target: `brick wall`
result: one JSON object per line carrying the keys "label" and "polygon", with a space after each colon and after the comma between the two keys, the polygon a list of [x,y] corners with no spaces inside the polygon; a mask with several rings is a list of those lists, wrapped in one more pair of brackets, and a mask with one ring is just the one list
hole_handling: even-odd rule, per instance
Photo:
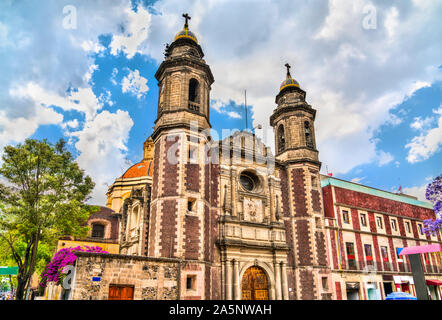
{"label": "brick wall", "polygon": [[197,260],[199,257],[199,250],[200,230],[200,226],[199,217],[195,216],[186,215],[184,219],[184,232],[185,238],[184,249],[184,253],[185,259],[193,260]]}
{"label": "brick wall", "polygon": [[305,193],[304,175],[304,171],[301,167],[300,169],[294,169],[291,171],[292,179],[291,187],[292,195],[294,201],[295,207],[295,217],[308,217],[307,209],[307,205]]}
{"label": "brick wall", "polygon": [[162,203],[162,211],[160,237],[160,249],[161,247],[160,256],[163,257],[174,257],[175,248],[176,244],[177,220],[176,214],[177,210],[177,200],[164,200]]}
{"label": "brick wall", "polygon": [[297,245],[297,252],[299,264],[300,266],[312,265],[313,259],[310,247],[310,233],[308,221],[304,220],[296,220],[295,222],[297,233],[296,231]]}
{"label": "brick wall", "polygon": [[345,204],[377,211],[385,212],[393,214],[402,215],[400,216],[415,218],[423,220],[427,219],[434,218],[434,211],[426,208],[420,207],[405,203],[384,198],[351,190],[341,188],[334,186],[336,201],[338,203]]}

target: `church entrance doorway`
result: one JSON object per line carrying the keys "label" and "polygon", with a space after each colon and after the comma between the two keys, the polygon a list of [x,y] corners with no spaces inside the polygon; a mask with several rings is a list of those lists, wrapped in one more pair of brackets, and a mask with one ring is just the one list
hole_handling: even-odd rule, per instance
{"label": "church entrance doorway", "polygon": [[247,269],[244,274],[242,280],[242,300],[268,300],[269,298],[268,281],[267,276],[263,269],[259,267],[254,266]]}
{"label": "church entrance doorway", "polygon": [[115,285],[110,285],[109,288],[109,295],[108,300],[133,300],[134,291],[134,287],[133,286]]}

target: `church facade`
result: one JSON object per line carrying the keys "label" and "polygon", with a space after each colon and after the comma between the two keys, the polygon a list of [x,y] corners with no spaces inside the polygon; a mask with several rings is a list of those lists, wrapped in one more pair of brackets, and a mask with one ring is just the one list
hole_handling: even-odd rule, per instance
{"label": "church facade", "polygon": [[143,160],[130,168],[109,187],[107,206],[118,214],[120,219],[120,254],[94,254],[80,253],[76,263],[76,273],[71,299],[166,299],[327,300],[333,298],[333,278],[328,256],[329,252],[319,170],[321,166],[316,145],[314,125],[316,110],[306,102],[306,93],[292,77],[288,64],[286,76],[275,99],[276,106],[269,120],[275,134],[275,154],[249,131],[238,132],[220,141],[214,141],[210,135],[210,93],[214,78],[197,38],[189,29],[188,16],[184,14],[186,21],[184,28],[166,48],[165,57],[155,75],[160,90],[154,131],[143,145]]}

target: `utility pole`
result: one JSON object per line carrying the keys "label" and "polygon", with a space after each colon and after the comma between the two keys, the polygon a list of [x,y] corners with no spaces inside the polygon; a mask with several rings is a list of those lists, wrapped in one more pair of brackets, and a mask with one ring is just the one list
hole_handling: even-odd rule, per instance
{"label": "utility pole", "polygon": [[246,89],[245,91],[245,105],[244,103],[245,109],[245,116],[246,126],[245,130],[249,129],[248,128],[248,124],[247,113],[247,106],[246,93]]}

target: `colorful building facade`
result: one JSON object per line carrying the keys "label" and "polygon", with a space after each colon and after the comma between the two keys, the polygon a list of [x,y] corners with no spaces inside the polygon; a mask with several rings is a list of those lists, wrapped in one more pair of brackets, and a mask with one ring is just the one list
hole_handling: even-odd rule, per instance
{"label": "colorful building facade", "polygon": [[[394,291],[408,292],[416,297],[416,293],[408,257],[398,255],[402,248],[406,247],[433,244],[440,244],[441,240],[440,234],[430,236],[423,233],[423,220],[436,218],[431,204],[420,201],[413,197],[403,194],[396,194],[327,176],[321,176],[321,183],[324,201],[324,211],[326,223],[329,261],[332,272],[334,299],[341,300],[374,300],[385,299],[386,295]],[[442,264],[440,253],[424,253],[421,258],[430,295],[434,299],[441,300],[441,288],[438,283],[442,284]]]}

